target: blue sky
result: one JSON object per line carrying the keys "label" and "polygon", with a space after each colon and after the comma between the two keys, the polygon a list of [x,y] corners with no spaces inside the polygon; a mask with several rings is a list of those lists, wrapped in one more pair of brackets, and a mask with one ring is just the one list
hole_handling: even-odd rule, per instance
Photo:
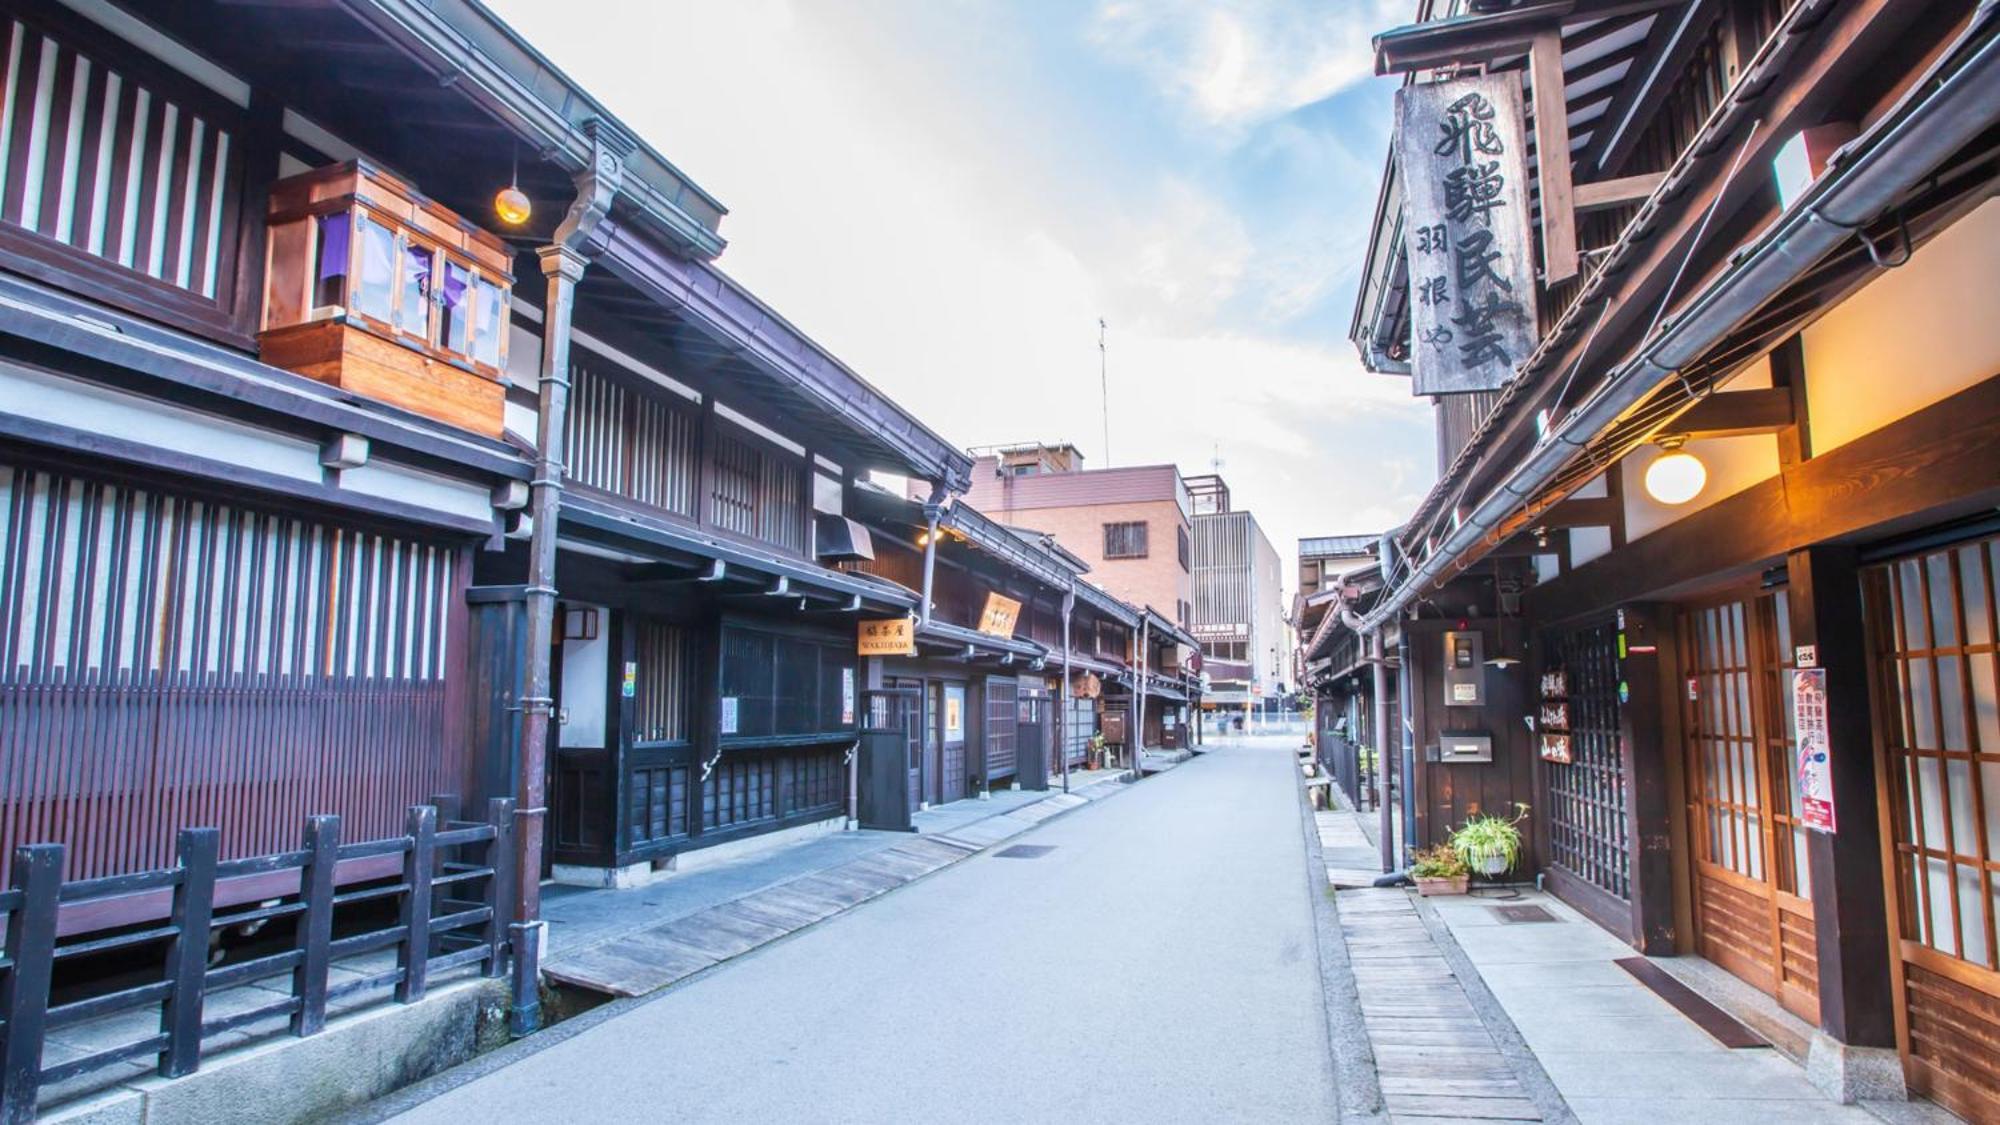
{"label": "blue sky", "polygon": [[622,0],[491,0],[495,9],[729,208],[723,267],[957,445],[1069,439],[1103,466],[1096,319],[1110,322],[1111,464],[1172,462],[1203,473],[1218,450],[1239,507],[1250,508],[1288,559],[1300,535],[1372,531],[1405,517],[1435,475],[1430,408],[1404,381],[1362,373],[1345,333],[1386,146],[1393,82],[1370,77],[1369,35],[1410,17],[1414,0],[737,0],[697,3]]}

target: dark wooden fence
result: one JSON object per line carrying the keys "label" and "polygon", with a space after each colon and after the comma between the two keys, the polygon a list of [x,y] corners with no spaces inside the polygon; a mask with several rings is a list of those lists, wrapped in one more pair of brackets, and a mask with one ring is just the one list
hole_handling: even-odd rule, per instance
{"label": "dark wooden fence", "polygon": [[[421,999],[433,975],[476,963],[487,977],[504,972],[512,867],[512,801],[490,800],[484,822],[453,820],[455,802],[441,800],[409,808],[404,835],[342,845],[340,817],[316,816],[306,820],[303,845],[294,851],[222,862],[217,828],[180,830],[176,867],[64,883],[65,847],[57,843],[18,847],[0,908],[7,916],[0,974],[0,1122],[32,1121],[40,1088],[131,1059],[154,1056],[161,1076],[180,1077],[198,1069],[206,1039],[282,1015],[298,1037],[322,1031],[331,1002],[387,987],[399,1003]],[[103,994],[51,1004],[51,987],[58,966],[77,957],[163,949],[158,978]],[[43,1066],[44,1039],[50,1032],[134,1011],[158,1011],[159,1031],[52,1066]],[[227,927],[292,922],[287,949],[210,966],[211,934]],[[214,1019],[204,1017],[204,999],[217,991],[289,976],[289,992],[265,1003]],[[132,915],[131,902],[156,897],[167,910],[152,922],[79,930],[73,919],[97,911],[116,918]],[[335,961],[393,949],[395,965],[332,983]],[[394,923],[368,922],[370,908],[381,914],[394,907]],[[122,909],[102,910],[110,899],[128,904]],[[336,937],[336,912],[344,908],[343,927]]]}

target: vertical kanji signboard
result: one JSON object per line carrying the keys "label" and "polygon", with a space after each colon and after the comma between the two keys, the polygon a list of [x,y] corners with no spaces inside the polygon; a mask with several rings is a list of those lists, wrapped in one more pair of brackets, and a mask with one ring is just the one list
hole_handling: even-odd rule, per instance
{"label": "vertical kanji signboard", "polygon": [[1396,149],[1404,188],[1414,394],[1429,395],[1489,391],[1503,386],[1534,347],[1537,335],[1536,290],[1529,220],[1522,95],[1516,76],[1504,74],[1406,86],[1396,94]]}

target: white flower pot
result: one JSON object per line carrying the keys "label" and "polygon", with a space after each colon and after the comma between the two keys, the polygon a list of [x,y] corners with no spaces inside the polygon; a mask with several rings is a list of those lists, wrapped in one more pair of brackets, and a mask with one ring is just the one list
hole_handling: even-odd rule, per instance
{"label": "white flower pot", "polygon": [[1509,869],[1510,865],[1505,856],[1500,854],[1474,857],[1471,865],[1475,871],[1490,878],[1503,874]]}

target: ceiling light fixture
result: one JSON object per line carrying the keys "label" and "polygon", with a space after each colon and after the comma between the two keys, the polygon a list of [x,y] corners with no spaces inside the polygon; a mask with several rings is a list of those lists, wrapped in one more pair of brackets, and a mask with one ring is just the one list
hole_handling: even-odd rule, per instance
{"label": "ceiling light fixture", "polygon": [[1706,468],[1700,459],[1682,448],[1686,440],[1685,434],[1657,438],[1663,452],[1647,467],[1644,476],[1645,489],[1651,497],[1662,504],[1677,505],[1687,503],[1700,494],[1706,483]]}

